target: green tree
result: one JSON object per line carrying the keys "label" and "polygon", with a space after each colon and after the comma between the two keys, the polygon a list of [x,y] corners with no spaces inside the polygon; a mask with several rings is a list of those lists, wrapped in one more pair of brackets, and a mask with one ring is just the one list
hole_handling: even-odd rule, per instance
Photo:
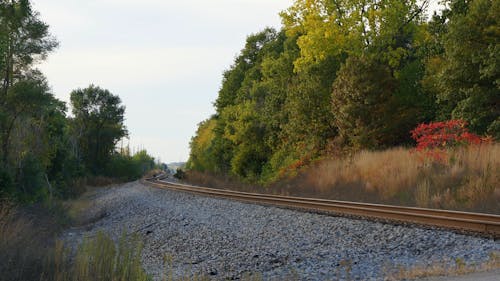
{"label": "green tree", "polygon": [[216,119],[213,117],[198,124],[198,128],[195,136],[191,139],[190,146],[190,155],[189,160],[186,165],[187,169],[192,169],[203,172],[208,171],[215,172],[217,168],[214,159],[211,149],[215,137],[214,130],[216,126]]}
{"label": "green tree", "polygon": [[143,149],[143,150],[138,151],[137,153],[133,155],[132,159],[137,165],[140,176],[144,175],[147,172],[155,168],[155,159],[147,153],[147,151]]}
{"label": "green tree", "polygon": [[84,89],[78,89],[71,92],[71,98],[72,111],[74,116],[71,123],[72,129],[72,133],[76,136],[78,151],[78,155],[83,161],[87,169],[95,174],[99,174],[103,173],[107,163],[108,163],[118,141],[123,137],[127,135],[127,131],[124,125],[124,119],[125,107],[121,105],[121,101],[119,97],[112,94],[107,90],[98,87],[91,85]]}
{"label": "green tree", "polygon": [[438,71],[437,87],[439,91],[437,95],[437,101],[443,112],[442,116],[446,118],[463,119],[468,121],[472,130],[477,133],[482,134],[487,133],[500,139],[500,25],[498,19],[500,12],[500,1],[488,0],[477,0],[473,1],[459,0],[447,1],[451,9],[448,13],[448,19],[446,28],[447,32],[442,39],[444,50],[441,67]]}
{"label": "green tree", "polygon": [[66,133],[67,120],[65,114],[66,107],[64,103],[54,98],[44,78],[39,73],[24,80],[18,81],[10,88],[6,97],[6,103],[8,107],[4,120],[8,121],[8,129],[4,134],[3,145],[7,144],[7,151],[4,170],[12,177],[12,185],[9,193],[23,201],[28,201],[40,199],[47,195],[53,195],[59,192],[58,185],[51,186],[64,168],[67,154]]}
{"label": "green tree", "polygon": [[[38,13],[32,10],[30,2],[27,0],[0,1],[0,126],[1,146],[0,150],[2,165],[5,169],[9,155],[9,147],[11,135],[14,128],[14,124],[21,114],[29,113],[30,108],[37,103],[29,99],[38,100],[37,94],[31,90],[29,95],[20,92],[20,88],[25,87],[27,83],[20,85],[15,89],[11,91],[11,89],[17,82],[35,77],[33,82],[28,83],[34,84],[39,83],[39,74],[34,75],[31,67],[34,61],[42,59],[57,46],[57,41],[51,37],[48,31],[48,25],[39,19]],[[40,95],[44,96],[45,90],[41,89]],[[29,103],[25,107],[22,103]]]}
{"label": "green tree", "polygon": [[234,105],[237,101],[237,97],[245,99],[248,88],[253,80],[259,78],[258,64],[262,61],[265,51],[262,51],[268,44],[276,39],[277,35],[276,31],[271,28],[267,28],[261,32],[248,36],[244,49],[241,52],[230,69],[224,72],[223,77],[222,86],[215,104],[218,114],[227,106]]}
{"label": "green tree", "polygon": [[390,102],[396,86],[396,82],[390,72],[390,68],[376,61],[362,57],[363,58],[350,57],[338,73],[338,77],[333,85],[332,104],[332,109],[335,116],[334,122],[339,132],[340,137],[347,142],[347,144],[356,148],[376,148],[386,144],[386,138],[389,137],[391,132],[386,130],[388,125],[396,115],[392,114],[395,109],[389,107]]}
{"label": "green tree", "polygon": [[479,131],[497,135],[499,126],[498,49],[498,1],[484,0],[446,0],[450,8],[434,15],[430,21],[425,22],[425,11],[430,1],[406,0],[296,0],[290,8],[281,14],[284,25],[280,32],[268,29],[248,37],[245,47],[230,68],[224,75],[218,99],[215,103],[216,113],[210,120],[201,124],[191,144],[190,167],[198,170],[235,175],[242,179],[267,183],[296,170],[316,158],[351,149],[376,149],[411,143],[409,131],[419,123],[448,118],[466,118]]}
{"label": "green tree", "polygon": [[41,58],[45,58],[47,54],[53,50],[58,44],[56,40],[50,36],[48,29],[48,25],[39,19],[39,14],[33,10],[29,0],[0,1],[0,50],[1,54],[0,63],[1,94],[5,96],[10,87],[18,80],[23,78],[23,73],[29,70],[34,61]]}
{"label": "green tree", "polygon": [[[217,113],[214,117],[216,121],[213,131],[215,136],[210,146],[210,152],[216,164],[211,172],[220,173],[231,173],[244,177],[247,173],[238,173],[243,170],[238,168],[244,161],[236,161],[235,157],[243,159],[242,149],[247,144],[245,158],[254,162],[244,164],[254,167],[259,166],[263,160],[261,153],[256,150],[248,149],[248,146],[258,147],[256,146],[266,147],[265,138],[248,138],[241,141],[236,140],[236,136],[242,136],[247,128],[255,128],[259,127],[261,131],[265,130],[261,115],[256,118],[251,118],[243,112],[248,112],[248,104],[254,104],[254,114],[258,114],[262,111],[265,94],[259,84],[262,79],[262,62],[267,58],[280,52],[280,39],[285,34],[277,33],[274,29],[266,28],[261,32],[248,36],[245,47],[229,70],[225,72],[219,96],[215,104]],[[252,171],[247,174],[258,174],[260,169]],[[246,117],[239,118],[240,113]],[[254,141],[258,141],[258,143],[249,144]],[[260,136],[266,135],[261,133]]]}
{"label": "green tree", "polygon": [[141,150],[131,156],[127,153],[121,153],[115,152],[111,155],[109,160],[106,164],[105,170],[103,175],[119,179],[125,181],[137,180],[147,172],[155,168],[155,162],[153,157],[148,154],[146,150]]}
{"label": "green tree", "polygon": [[425,0],[418,5],[416,0],[388,0],[384,1],[374,0],[296,0],[294,4],[286,11],[281,14],[288,36],[298,35],[297,41],[300,48],[300,56],[295,63],[296,71],[306,70],[311,66],[333,58],[345,57],[345,54],[359,56],[368,50],[393,67],[398,67],[402,61],[409,55],[409,47],[412,42],[412,37],[423,18],[424,13],[429,1]]}
{"label": "green tree", "polygon": [[[337,1],[317,0],[312,1],[298,0],[282,16],[288,36],[296,36],[300,54],[294,63],[294,71],[298,74],[292,88],[288,89],[288,94],[286,110],[290,112],[290,119],[287,124],[288,138],[294,143],[307,142],[306,147],[310,146],[321,154],[330,140],[336,136],[336,129],[330,120],[337,120],[336,114],[343,114],[330,109],[331,84],[336,81],[340,66],[350,57],[357,58],[363,57],[367,61],[378,61],[378,64],[387,66],[387,74],[393,85],[392,91],[387,93],[388,99],[379,101],[391,103],[384,105],[398,108],[400,113],[398,121],[386,124],[385,130],[395,134],[394,138],[374,140],[374,143],[398,144],[410,141],[408,131],[419,122],[433,117],[432,99],[426,96],[420,84],[424,72],[422,63],[418,53],[421,46],[423,15],[429,1],[399,0],[380,1],[372,0],[341,0]],[[363,74],[366,79],[373,81],[380,77],[368,77]]]}
{"label": "green tree", "polygon": [[31,201],[44,198],[48,194],[58,193],[57,183],[52,190],[52,185],[63,169],[66,157],[65,129],[67,124],[65,113],[66,108],[64,104],[53,97],[43,74],[33,68],[34,63],[44,59],[59,44],[49,33],[49,27],[39,18],[39,14],[33,10],[30,1],[26,0],[0,1],[0,173],[4,183],[1,187],[5,193],[22,201]]}

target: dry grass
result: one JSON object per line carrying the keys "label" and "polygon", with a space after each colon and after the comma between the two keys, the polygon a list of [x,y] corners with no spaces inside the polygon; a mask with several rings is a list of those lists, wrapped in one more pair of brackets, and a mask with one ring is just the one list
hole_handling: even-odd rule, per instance
{"label": "dry grass", "polygon": [[[9,202],[0,202],[0,281],[53,281],[141,281],[152,280],[142,268],[141,259],[143,244],[137,235],[129,235],[123,234],[117,242],[103,232],[99,232],[95,237],[87,237],[74,249],[70,249],[57,239],[60,230],[67,226],[67,221],[62,226],[59,217],[63,217],[70,220],[72,225],[86,225],[99,218],[100,210],[94,211],[92,205],[92,200],[102,188],[88,188],[87,192],[77,199],[64,202],[54,202],[49,206],[17,207]],[[186,274],[176,279],[166,277],[164,280],[187,280],[198,281],[211,279],[203,275]]]}
{"label": "dry grass", "polygon": [[94,204],[93,205],[93,200],[97,197],[99,193],[104,191],[108,188],[112,188],[114,186],[108,186],[104,187],[87,187],[85,193],[81,194],[81,196],[75,199],[64,201],[65,208],[72,225],[79,227],[91,224],[101,219],[106,216],[106,210],[102,207],[100,208]]}
{"label": "dry grass", "polygon": [[[427,160],[422,160],[421,156],[406,149],[399,148],[378,152],[362,152],[349,159],[323,161],[297,178],[304,188],[312,189],[321,194],[333,193],[341,199],[369,201],[425,207],[468,210],[483,211],[500,213],[500,190],[498,184],[500,180],[500,144],[470,147],[449,152],[450,160],[446,163],[438,163]],[[370,198],[361,198],[357,194],[370,194]],[[352,190],[345,192],[347,188]]]}
{"label": "dry grass", "polygon": [[0,280],[40,280],[41,274],[46,267],[46,263],[47,253],[50,248],[50,242],[53,234],[50,230],[56,228],[56,221],[50,218],[41,218],[35,222],[34,218],[22,210],[15,208],[11,203],[0,202],[0,262]]}
{"label": "dry grass", "polygon": [[188,182],[188,183],[206,187],[225,189],[239,190],[253,192],[266,192],[264,191],[272,192],[272,190],[269,190],[261,186],[254,184],[244,183],[235,178],[225,175],[219,175],[211,174],[206,172],[190,171],[186,171],[186,179],[182,181]]}
{"label": "dry grass", "polygon": [[87,176],[73,179],[71,183],[71,192],[66,197],[76,199],[74,198],[79,198],[82,194],[86,193],[89,189],[93,189],[97,187],[102,187],[111,186],[125,182],[119,178],[115,178],[103,176]]}
{"label": "dry grass", "polygon": [[128,237],[124,234],[116,244],[109,236],[99,232],[95,238],[85,238],[74,254],[55,238],[57,231],[50,231],[58,228],[58,222],[46,213],[31,215],[32,210],[22,210],[2,201],[0,205],[0,262],[0,281],[31,280],[42,281],[46,280],[65,281],[77,280],[81,281],[92,280],[113,281],[138,280],[150,280],[142,268],[141,261],[142,244],[137,236]]}
{"label": "dry grass", "polygon": [[436,208],[486,212],[500,214],[500,144],[485,145],[463,148],[448,152],[449,160],[446,164],[423,159],[421,155],[405,148],[395,148],[383,151],[363,151],[350,157],[317,161],[308,168],[300,172],[298,176],[275,183],[268,187],[261,187],[254,185],[242,184],[235,180],[229,178],[210,175],[191,171],[188,175],[188,181],[195,184],[211,187],[278,194],[313,197],[365,202]]}
{"label": "dry grass", "polygon": [[455,264],[451,265],[448,263],[437,263],[430,266],[416,266],[409,268],[400,267],[394,272],[387,275],[387,280],[412,280],[429,277],[444,276],[454,276],[486,271],[493,270],[500,268],[500,253],[491,253],[489,259],[484,263],[478,265],[474,264],[466,264],[463,260],[459,259],[455,260]]}

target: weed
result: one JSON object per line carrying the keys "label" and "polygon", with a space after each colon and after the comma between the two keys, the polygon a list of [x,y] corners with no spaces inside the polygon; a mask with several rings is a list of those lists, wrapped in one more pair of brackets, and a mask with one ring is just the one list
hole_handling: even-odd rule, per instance
{"label": "weed", "polygon": [[64,217],[65,208],[59,203],[52,203],[44,207],[31,207],[26,210],[17,208],[10,203],[0,202],[0,261],[0,281],[7,280],[75,281],[100,280],[104,281],[149,280],[141,265],[141,258],[142,244],[137,236],[128,237],[125,233],[116,244],[109,236],[101,232],[93,238],[85,238],[74,254],[59,241],[52,239],[57,235],[57,231],[63,227],[59,217]]}
{"label": "weed", "polygon": [[387,280],[411,280],[428,277],[437,276],[448,276],[461,275],[476,272],[486,271],[500,268],[500,256],[498,252],[491,252],[488,260],[480,264],[467,264],[462,258],[456,258],[454,265],[445,262],[435,263],[429,266],[414,266],[406,268],[401,266],[397,267],[396,271],[391,272],[389,267],[385,268]]}
{"label": "weed", "polygon": [[[50,242],[56,228],[58,228],[56,221],[52,218],[48,216],[40,216],[35,217],[26,210],[22,210],[7,202],[0,202],[0,261],[0,281],[6,280],[39,280],[44,270],[47,256],[47,249],[51,247]],[[37,220],[36,224],[33,222]]]}
{"label": "weed", "polygon": [[[119,281],[132,280],[142,281],[148,280],[148,277],[142,268],[141,261],[142,244],[136,235],[129,237],[124,233],[119,240],[117,244],[108,236],[102,232],[98,232],[94,238],[85,238],[78,248],[74,263],[70,270],[73,280]],[[60,274],[56,270],[55,275]]]}

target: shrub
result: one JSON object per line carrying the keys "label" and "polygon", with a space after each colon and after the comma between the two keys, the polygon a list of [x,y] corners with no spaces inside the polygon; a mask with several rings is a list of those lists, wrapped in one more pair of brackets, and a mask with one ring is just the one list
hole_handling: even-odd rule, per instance
{"label": "shrub", "polygon": [[417,142],[416,151],[423,153],[426,156],[438,161],[445,161],[446,153],[446,149],[461,146],[473,144],[479,144],[486,141],[478,136],[469,132],[467,128],[467,122],[462,120],[448,120],[450,121],[438,122],[432,122],[428,124],[421,124],[411,131],[412,138]]}
{"label": "shrub", "polygon": [[43,167],[41,161],[32,154],[28,153],[22,160],[21,170],[20,168],[18,179],[16,182],[16,189],[15,195],[18,200],[22,202],[39,202],[48,197],[48,186],[44,176],[45,172]]}
{"label": "shrub", "polygon": [[176,173],[174,175],[175,178],[180,179],[181,179],[181,180],[186,178],[186,174],[181,168],[177,168]]}
{"label": "shrub", "polygon": [[111,159],[107,165],[105,171],[105,176],[116,178],[125,181],[137,180],[147,172],[155,168],[154,158],[147,154],[146,150],[142,150],[131,156],[124,154],[116,153],[111,156]]}

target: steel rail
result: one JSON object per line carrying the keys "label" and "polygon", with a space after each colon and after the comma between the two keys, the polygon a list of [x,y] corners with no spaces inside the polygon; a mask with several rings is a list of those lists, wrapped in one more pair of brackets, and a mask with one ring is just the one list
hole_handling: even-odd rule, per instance
{"label": "steel rail", "polygon": [[364,203],[322,199],[263,194],[217,189],[168,182],[157,178],[145,179],[146,183],[156,187],[164,188],[210,196],[213,196],[254,203],[277,206],[310,210],[354,216],[424,225],[477,233],[489,235],[496,238],[500,237],[500,215],[442,210]]}

